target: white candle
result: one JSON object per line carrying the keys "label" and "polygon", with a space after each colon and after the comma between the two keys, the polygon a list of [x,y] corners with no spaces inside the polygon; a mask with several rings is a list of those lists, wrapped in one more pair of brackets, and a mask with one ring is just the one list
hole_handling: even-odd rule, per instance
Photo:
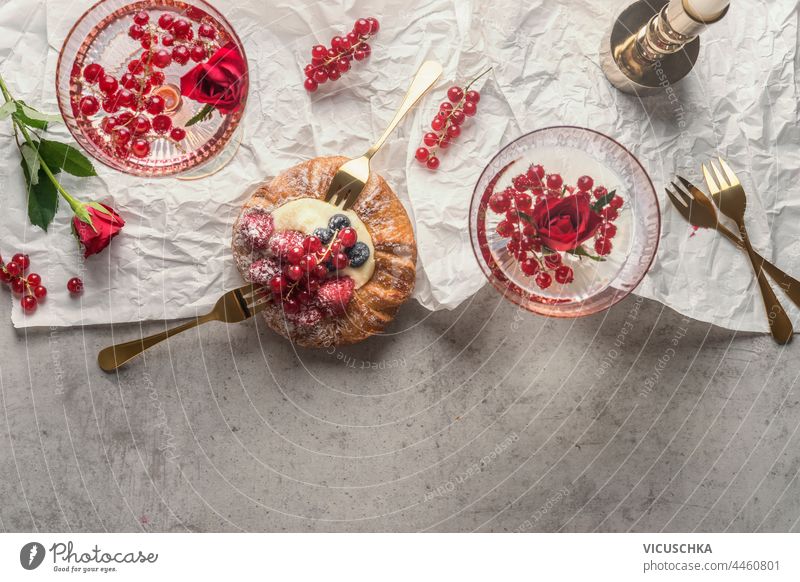
{"label": "white candle", "polygon": [[[720,16],[730,3],[730,0],[685,0],[688,10],[693,17],[705,22],[714,20]],[[683,0],[676,0],[682,3]]]}

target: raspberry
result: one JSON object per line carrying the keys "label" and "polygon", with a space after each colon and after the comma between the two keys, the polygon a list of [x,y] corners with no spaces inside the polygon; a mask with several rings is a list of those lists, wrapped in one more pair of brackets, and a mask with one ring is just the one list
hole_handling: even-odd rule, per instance
{"label": "raspberry", "polygon": [[295,246],[302,246],[304,235],[297,231],[287,230],[274,233],[269,240],[268,247],[270,252],[274,255],[281,258],[285,258],[289,250],[290,249]]}
{"label": "raspberry", "polygon": [[346,276],[331,279],[321,285],[317,293],[317,303],[325,312],[333,315],[342,314],[346,311],[347,306],[351,300],[354,294],[355,284],[352,278]]}
{"label": "raspberry", "polygon": [[265,286],[269,284],[271,279],[277,275],[280,275],[281,269],[276,259],[272,258],[267,258],[265,259],[260,259],[252,263],[249,270],[248,277],[249,281],[256,284]]}
{"label": "raspberry", "polygon": [[241,233],[250,246],[255,249],[265,249],[269,243],[274,231],[274,220],[271,214],[259,209],[251,209],[246,212],[243,217],[240,229]]}

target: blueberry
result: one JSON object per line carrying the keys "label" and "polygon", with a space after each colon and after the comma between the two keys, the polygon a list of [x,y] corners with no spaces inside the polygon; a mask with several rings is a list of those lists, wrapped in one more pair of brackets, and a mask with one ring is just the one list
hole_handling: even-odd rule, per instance
{"label": "blueberry", "polygon": [[348,217],[342,214],[336,214],[329,219],[328,228],[334,231],[338,231],[351,226],[351,223]]}
{"label": "blueberry", "polygon": [[329,244],[333,238],[334,233],[331,229],[327,228],[316,228],[313,233],[323,244]]}
{"label": "blueberry", "polygon": [[370,255],[370,248],[363,242],[355,242],[355,245],[346,251],[350,259],[350,265],[355,268],[362,266],[368,259]]}

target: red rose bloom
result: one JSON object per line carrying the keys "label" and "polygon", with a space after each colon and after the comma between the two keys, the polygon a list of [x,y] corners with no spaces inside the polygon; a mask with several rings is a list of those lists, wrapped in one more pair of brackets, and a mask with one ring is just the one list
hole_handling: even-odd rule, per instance
{"label": "red rose bloom", "polygon": [[73,218],[73,230],[80,243],[84,246],[85,258],[100,252],[108,246],[110,242],[121,230],[125,224],[124,220],[120,217],[114,209],[104,204],[98,204],[106,210],[105,212],[91,205],[86,205],[86,209],[91,217],[92,225],[82,221],[77,216]]}
{"label": "red rose bloom", "polygon": [[237,46],[231,42],[220,48],[205,62],[199,64],[181,78],[181,92],[183,97],[202,103],[214,106],[223,114],[227,114],[237,110],[241,105],[247,85],[246,65],[242,55]]}
{"label": "red rose bloom", "polygon": [[602,218],[592,210],[589,196],[586,192],[561,198],[555,197],[542,199],[535,207],[532,213],[532,221],[543,244],[555,251],[569,251],[575,249],[582,243],[592,237],[602,222]]}

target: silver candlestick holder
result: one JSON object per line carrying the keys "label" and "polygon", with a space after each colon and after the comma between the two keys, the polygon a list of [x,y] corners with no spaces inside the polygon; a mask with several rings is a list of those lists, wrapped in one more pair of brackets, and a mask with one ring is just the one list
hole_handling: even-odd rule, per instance
{"label": "silver candlestick holder", "polygon": [[685,0],[639,0],[626,8],[617,19],[608,36],[604,39],[601,51],[601,62],[603,70],[611,84],[623,92],[639,95],[651,94],[683,79],[692,69],[698,58],[700,43],[699,34],[709,25],[722,19],[728,12],[728,6],[713,20],[702,20],[695,15]]}

